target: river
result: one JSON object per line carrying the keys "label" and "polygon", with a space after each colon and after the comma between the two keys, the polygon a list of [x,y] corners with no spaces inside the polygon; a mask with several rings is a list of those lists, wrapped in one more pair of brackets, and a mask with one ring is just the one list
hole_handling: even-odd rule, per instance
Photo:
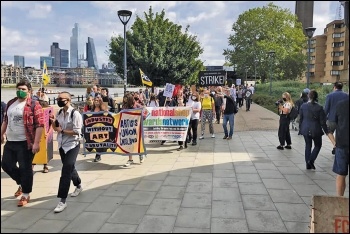
{"label": "river", "polygon": [[[57,91],[66,91],[74,95],[74,97],[85,95],[86,91],[86,88],[79,88],[59,87],[48,87],[48,90]],[[11,99],[15,97],[16,95],[16,89],[14,88],[1,88],[1,101],[3,101],[6,103]],[[113,97],[114,97],[114,93],[118,93],[119,96],[122,96],[124,92],[124,88],[108,88],[109,90],[109,94]],[[133,91],[137,91],[141,88],[138,87],[134,88],[128,88],[127,90]],[[49,99],[50,98],[56,98],[58,94],[48,94]],[[39,89],[38,87],[35,87],[34,90],[35,91]],[[143,90],[146,89],[142,87]]]}

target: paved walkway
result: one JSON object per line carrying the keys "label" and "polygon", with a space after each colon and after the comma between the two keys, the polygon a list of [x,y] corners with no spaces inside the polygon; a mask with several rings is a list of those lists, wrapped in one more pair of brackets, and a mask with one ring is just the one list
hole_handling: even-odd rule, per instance
{"label": "paved walkway", "polygon": [[[335,174],[331,171],[334,158],[330,153],[332,147],[327,137],[323,137],[323,147],[315,164],[316,171],[305,170],[304,155],[304,139],[292,130],[293,149],[280,151],[275,148],[278,144],[277,130],[279,117],[275,114],[253,103],[249,112],[241,109],[236,116],[234,137],[231,141],[223,140],[222,125],[215,124],[216,139],[210,138],[207,124],[205,138],[196,146],[189,145],[188,149],[179,152],[177,143],[166,143],[162,146],[158,143],[147,144],[148,156],[142,165],[138,163],[129,168],[122,167],[128,158],[122,156],[102,155],[102,161],[96,163],[92,162],[94,155],[80,156],[77,162],[77,168],[82,180],[83,191],[77,198],[67,198],[68,206],[62,213],[56,214],[53,211],[59,200],[56,196],[59,182],[61,165],[57,150],[49,166],[51,171],[47,174],[40,173],[42,166],[38,164],[35,169],[33,193],[29,204],[25,207],[17,208],[17,200],[13,195],[17,188],[14,182],[2,170],[1,175],[1,232],[168,232],[296,232],[309,232],[310,206],[312,195],[335,195]],[[75,190],[72,184],[70,192]],[[54,149],[58,149],[55,141]]]}

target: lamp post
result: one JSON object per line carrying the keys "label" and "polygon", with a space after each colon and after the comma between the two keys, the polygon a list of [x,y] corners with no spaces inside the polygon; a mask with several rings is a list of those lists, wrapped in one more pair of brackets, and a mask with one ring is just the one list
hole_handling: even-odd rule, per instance
{"label": "lamp post", "polygon": [[269,93],[271,97],[272,94],[272,68],[271,70],[273,62],[272,64],[271,61],[272,60],[273,60],[275,53],[275,51],[269,51],[268,54],[270,59],[269,59],[271,64],[270,65],[270,70],[269,68],[270,72],[270,86]]}
{"label": "lamp post", "polygon": [[247,65],[245,68],[246,75],[245,78],[245,88],[247,85],[247,73],[249,68]]}
{"label": "lamp post", "polygon": [[308,38],[308,54],[307,75],[307,88],[309,88],[310,80],[310,57],[311,57],[310,55],[311,39],[316,29],[317,28],[311,27],[307,27],[309,28],[305,28],[305,31]]}
{"label": "lamp post", "polygon": [[256,84],[256,79],[257,75],[256,70],[256,65],[258,61],[256,58],[254,61],[254,66],[255,72],[254,70],[255,75],[254,73],[255,79],[255,86]]}
{"label": "lamp post", "polygon": [[126,26],[131,17],[132,13],[131,11],[127,10],[119,10],[118,12],[118,16],[121,22],[123,23],[124,27],[124,94],[125,96],[127,85],[127,65],[126,48]]}

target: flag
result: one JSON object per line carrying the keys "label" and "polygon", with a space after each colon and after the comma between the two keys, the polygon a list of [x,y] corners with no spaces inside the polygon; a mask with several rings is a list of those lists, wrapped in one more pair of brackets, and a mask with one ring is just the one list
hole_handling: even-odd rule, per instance
{"label": "flag", "polygon": [[44,59],[43,71],[42,75],[42,79],[43,85],[48,85],[46,84],[50,83],[50,76],[49,78],[47,67],[46,62]]}
{"label": "flag", "polygon": [[139,67],[141,78],[142,83],[148,86],[152,87],[153,84],[151,80],[150,82],[150,80],[143,72]]}

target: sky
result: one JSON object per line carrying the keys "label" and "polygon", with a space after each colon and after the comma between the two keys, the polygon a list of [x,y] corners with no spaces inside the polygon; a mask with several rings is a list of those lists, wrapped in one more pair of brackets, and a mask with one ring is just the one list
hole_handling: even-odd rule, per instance
{"label": "sky", "polygon": [[[231,30],[233,23],[237,20],[239,15],[251,8],[262,7],[267,5],[269,1],[209,1],[204,2],[200,1],[86,1],[33,1],[29,2],[15,1],[1,1],[1,61],[7,64],[14,64],[14,55],[20,55],[25,57],[25,66],[40,67],[40,56],[48,56],[53,42],[58,42],[61,49],[70,49],[70,39],[75,22],[79,24],[82,30],[83,42],[87,43],[87,37],[93,37],[100,69],[103,63],[108,64],[108,56],[106,52],[111,36],[123,35],[124,28],[117,15],[117,10],[129,10],[133,13],[127,27],[127,31],[135,20],[137,15],[144,20],[144,12],[148,12],[149,7],[152,6],[153,12],[161,12],[164,8],[166,17],[172,22],[183,26],[190,25],[190,33],[196,35],[204,50],[200,57],[205,66],[222,66],[225,61],[223,50],[229,48],[228,37],[233,34]],[[314,1],[314,26],[316,30],[314,35],[322,35],[324,29],[329,22],[339,18],[339,1]],[[294,14],[295,10],[295,1],[273,1],[275,5],[288,9]],[[343,16],[344,10],[342,6],[341,15]]]}

